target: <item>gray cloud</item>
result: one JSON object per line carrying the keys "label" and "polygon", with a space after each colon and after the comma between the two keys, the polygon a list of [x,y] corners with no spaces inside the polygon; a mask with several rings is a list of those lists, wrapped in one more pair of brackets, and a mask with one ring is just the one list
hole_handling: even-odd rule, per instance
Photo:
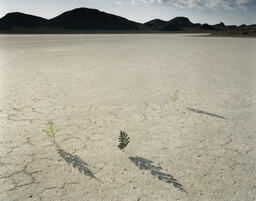
{"label": "gray cloud", "polygon": [[[238,9],[247,10],[250,8],[256,8],[256,0],[130,0],[130,4],[131,2],[134,6],[135,5],[139,3],[149,4],[158,3],[168,3],[179,8],[193,8],[202,9],[206,8],[215,9],[220,8],[229,9]],[[124,1],[122,2],[127,2],[127,0],[119,0],[119,2]]]}
{"label": "gray cloud", "polygon": [[256,7],[256,3],[255,0],[237,0],[236,2],[239,8],[245,10],[246,10],[251,7],[255,7],[254,8]]}

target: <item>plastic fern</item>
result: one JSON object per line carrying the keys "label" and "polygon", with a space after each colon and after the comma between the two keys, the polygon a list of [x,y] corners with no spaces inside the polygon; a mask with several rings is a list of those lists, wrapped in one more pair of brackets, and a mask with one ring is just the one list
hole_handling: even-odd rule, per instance
{"label": "plastic fern", "polygon": [[120,150],[121,148],[121,150],[124,149],[129,144],[130,140],[130,139],[127,134],[123,131],[120,131],[119,142],[120,142],[118,146]]}
{"label": "plastic fern", "polygon": [[171,95],[171,97],[174,102],[178,100],[179,96],[179,91],[177,89],[175,93],[172,97]]}
{"label": "plastic fern", "polygon": [[44,130],[44,131],[49,138],[51,138],[55,139],[55,135],[58,133],[59,129],[55,123],[51,120],[51,122],[50,120],[47,124],[47,128],[45,129]]}

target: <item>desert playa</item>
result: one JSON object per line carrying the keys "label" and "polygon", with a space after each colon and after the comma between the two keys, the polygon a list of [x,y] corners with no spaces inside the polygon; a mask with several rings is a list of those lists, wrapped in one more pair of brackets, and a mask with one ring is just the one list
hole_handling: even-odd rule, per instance
{"label": "desert playa", "polygon": [[[187,34],[110,34],[101,35],[0,35],[0,201],[170,201],[256,201],[256,65],[256,38],[239,38],[209,37]],[[56,135],[56,144],[52,143],[43,130],[50,119],[61,129]],[[130,138],[130,144],[122,152],[118,147],[120,130],[126,131]],[[176,101],[171,98],[178,89],[179,95]]]}

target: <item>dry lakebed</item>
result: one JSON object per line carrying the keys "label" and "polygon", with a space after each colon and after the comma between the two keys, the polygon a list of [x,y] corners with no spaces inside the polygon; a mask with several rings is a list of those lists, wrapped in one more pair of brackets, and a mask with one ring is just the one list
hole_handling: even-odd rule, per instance
{"label": "dry lakebed", "polygon": [[[97,34],[93,35],[0,35],[0,201],[226,201],[256,201],[256,38],[246,38],[204,37],[187,34]],[[50,119],[61,129],[56,135],[56,144],[52,143],[43,130]],[[131,139],[124,152],[118,149],[118,140],[120,130],[125,131]],[[179,93],[176,102],[171,98],[178,89]]]}

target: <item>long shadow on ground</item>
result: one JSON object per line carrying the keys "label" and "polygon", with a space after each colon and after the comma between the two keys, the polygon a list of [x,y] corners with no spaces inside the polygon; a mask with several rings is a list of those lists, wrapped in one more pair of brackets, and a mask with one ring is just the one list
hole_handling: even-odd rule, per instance
{"label": "long shadow on ground", "polygon": [[164,182],[171,184],[173,184],[173,186],[177,188],[183,192],[185,192],[185,190],[184,188],[172,175],[164,173],[159,170],[163,169],[159,166],[156,166],[153,161],[141,157],[137,157],[137,156],[135,157],[129,157],[129,158],[139,169],[146,170],[150,171],[152,176],[157,176],[158,179]]}
{"label": "long shadow on ground", "polygon": [[70,165],[74,168],[78,169],[80,173],[81,173],[94,179],[96,179],[98,180],[91,170],[88,168],[88,164],[79,157],[77,155],[73,155],[67,152],[60,148],[58,150],[58,154]]}
{"label": "long shadow on ground", "polygon": [[191,108],[187,108],[189,111],[197,113],[211,116],[217,118],[219,118],[227,120],[226,118],[220,115],[212,113],[207,112],[202,110]]}

